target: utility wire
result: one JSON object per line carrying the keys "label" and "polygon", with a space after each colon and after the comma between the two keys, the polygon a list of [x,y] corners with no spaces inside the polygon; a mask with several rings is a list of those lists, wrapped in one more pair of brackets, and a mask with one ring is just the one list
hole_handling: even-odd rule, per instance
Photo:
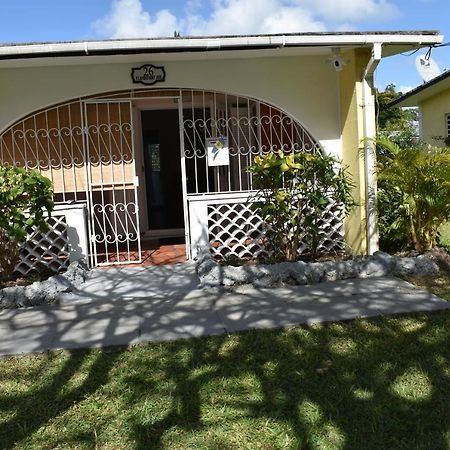
{"label": "utility wire", "polygon": [[[435,44],[429,47],[425,55],[425,58],[428,59],[430,58],[432,49],[435,48],[450,46],[450,41],[445,43],[439,44]],[[421,48],[418,48],[408,53],[399,53],[403,56],[411,56],[421,50]]]}

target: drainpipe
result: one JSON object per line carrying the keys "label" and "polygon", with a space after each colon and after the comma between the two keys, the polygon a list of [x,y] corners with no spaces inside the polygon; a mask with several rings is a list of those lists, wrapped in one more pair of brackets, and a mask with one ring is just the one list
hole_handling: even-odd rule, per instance
{"label": "drainpipe", "polygon": [[369,255],[378,250],[378,233],[376,207],[376,188],[377,190],[375,165],[376,161],[375,144],[370,140],[376,137],[375,108],[373,92],[374,84],[374,73],[381,59],[382,53],[382,43],[375,43],[372,48],[372,55],[364,71],[362,93],[363,125],[364,149],[365,171],[366,203],[366,222],[367,252]]}

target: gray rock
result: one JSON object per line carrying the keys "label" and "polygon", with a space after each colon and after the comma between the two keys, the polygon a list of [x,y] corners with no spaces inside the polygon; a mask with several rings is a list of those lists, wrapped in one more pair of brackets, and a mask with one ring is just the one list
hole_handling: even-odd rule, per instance
{"label": "gray rock", "polygon": [[295,284],[300,285],[304,285],[308,283],[308,279],[306,273],[307,264],[306,263],[302,261],[298,261],[298,262],[291,263],[290,268],[290,273],[291,277],[295,282]]}
{"label": "gray rock", "polygon": [[16,306],[24,296],[25,286],[13,286],[2,289],[0,308],[2,309],[9,308],[15,308]]}
{"label": "gray rock", "polygon": [[16,286],[3,289],[0,294],[0,309],[5,308],[26,307],[54,303],[60,294],[70,292],[85,282],[87,275],[88,269],[84,261],[77,261],[70,264],[67,270],[64,274],[57,274],[41,282],[36,282],[26,286]]}
{"label": "gray rock", "polygon": [[352,260],[346,261],[335,261],[326,263],[324,278],[324,281],[334,281],[346,279],[351,278],[355,278],[357,275],[357,270],[356,266]]}
{"label": "gray rock", "polygon": [[308,279],[308,284],[314,284],[319,283],[323,280],[325,273],[325,268],[324,263],[313,262],[308,264],[305,271],[307,279]]}
{"label": "gray rock", "polygon": [[237,267],[233,266],[223,267],[223,277],[224,285],[229,286],[236,284],[247,284],[252,282],[253,280],[252,274],[248,271],[243,266]]}
{"label": "gray rock", "polygon": [[382,263],[390,270],[391,270],[395,261],[394,262],[394,257],[389,254],[385,252],[380,251],[376,251],[375,253],[374,251],[373,258],[374,258]]}
{"label": "gray rock", "polygon": [[415,275],[417,272],[416,263],[415,258],[411,257],[404,257],[400,258],[396,258],[395,260],[395,264],[393,270],[394,273],[398,275]]}
{"label": "gray rock", "polygon": [[78,261],[72,262],[69,266],[67,270],[62,276],[75,286],[78,286],[82,284],[86,281],[87,274],[89,270],[85,261],[83,259]]}
{"label": "gray rock", "polygon": [[433,260],[426,255],[415,258],[404,258],[394,257],[384,252],[378,251],[371,256],[364,257],[360,256],[346,261],[336,261],[305,263],[301,261],[290,263],[286,262],[269,265],[245,265],[241,267],[226,266],[222,267],[213,260],[209,252],[205,255],[200,255],[198,262],[197,269],[202,285],[207,286],[232,286],[236,284],[252,284],[258,287],[272,287],[290,284],[313,284],[328,281],[333,281],[351,278],[366,278],[386,276],[392,274],[404,275],[409,274],[419,274],[428,275],[437,273],[440,269]]}
{"label": "gray rock", "polygon": [[216,267],[218,266],[218,263],[216,262],[211,258],[205,258],[197,264],[196,270],[198,277],[202,277],[206,275],[210,272]]}
{"label": "gray rock", "polygon": [[433,275],[439,273],[439,266],[427,255],[419,255],[416,259],[416,272],[418,275],[422,275],[424,276],[429,275]]}
{"label": "gray rock", "polygon": [[383,259],[374,256],[370,256],[365,258],[361,258],[357,263],[357,272],[359,278],[368,278],[385,276],[389,274],[390,270],[390,265],[386,263]]}

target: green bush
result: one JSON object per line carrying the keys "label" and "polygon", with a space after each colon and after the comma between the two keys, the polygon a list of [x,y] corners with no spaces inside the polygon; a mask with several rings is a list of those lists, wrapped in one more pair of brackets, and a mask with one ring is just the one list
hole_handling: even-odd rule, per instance
{"label": "green bush", "polygon": [[298,259],[299,246],[302,241],[306,242],[314,259],[316,255],[320,239],[320,222],[331,197],[335,201],[344,207],[346,215],[355,204],[351,194],[352,186],[347,173],[338,160],[330,156],[319,153],[302,152],[286,154],[280,151],[256,157],[253,164],[246,169],[253,174],[254,185],[258,190],[252,208],[258,213],[268,226],[266,233],[269,245],[275,254],[280,254],[286,261],[294,261]]}
{"label": "green bush", "polygon": [[413,248],[418,251],[425,251],[436,245],[439,227],[446,221],[450,219],[450,148],[433,147],[423,144],[402,148],[391,140],[379,136],[375,141],[377,148],[379,188],[378,199],[379,222],[380,226],[380,241],[386,246],[394,249],[405,248]]}
{"label": "green bush", "polygon": [[19,247],[32,227],[46,227],[45,218],[50,215],[53,208],[53,192],[51,182],[36,170],[29,171],[23,168],[11,166],[0,166],[0,206],[1,210],[0,221],[0,276],[6,278],[11,275],[17,261]]}

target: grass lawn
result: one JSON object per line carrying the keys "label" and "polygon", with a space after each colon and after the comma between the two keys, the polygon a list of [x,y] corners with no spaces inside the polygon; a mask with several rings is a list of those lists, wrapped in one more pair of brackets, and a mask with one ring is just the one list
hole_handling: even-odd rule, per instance
{"label": "grass lawn", "polygon": [[262,331],[108,351],[73,351],[0,359],[0,448],[5,449],[295,449],[450,449],[450,311],[432,314],[401,316],[272,331]]}
{"label": "grass lawn", "polygon": [[450,250],[450,222],[446,222],[440,227],[439,231],[440,235],[439,242],[442,246]]}

